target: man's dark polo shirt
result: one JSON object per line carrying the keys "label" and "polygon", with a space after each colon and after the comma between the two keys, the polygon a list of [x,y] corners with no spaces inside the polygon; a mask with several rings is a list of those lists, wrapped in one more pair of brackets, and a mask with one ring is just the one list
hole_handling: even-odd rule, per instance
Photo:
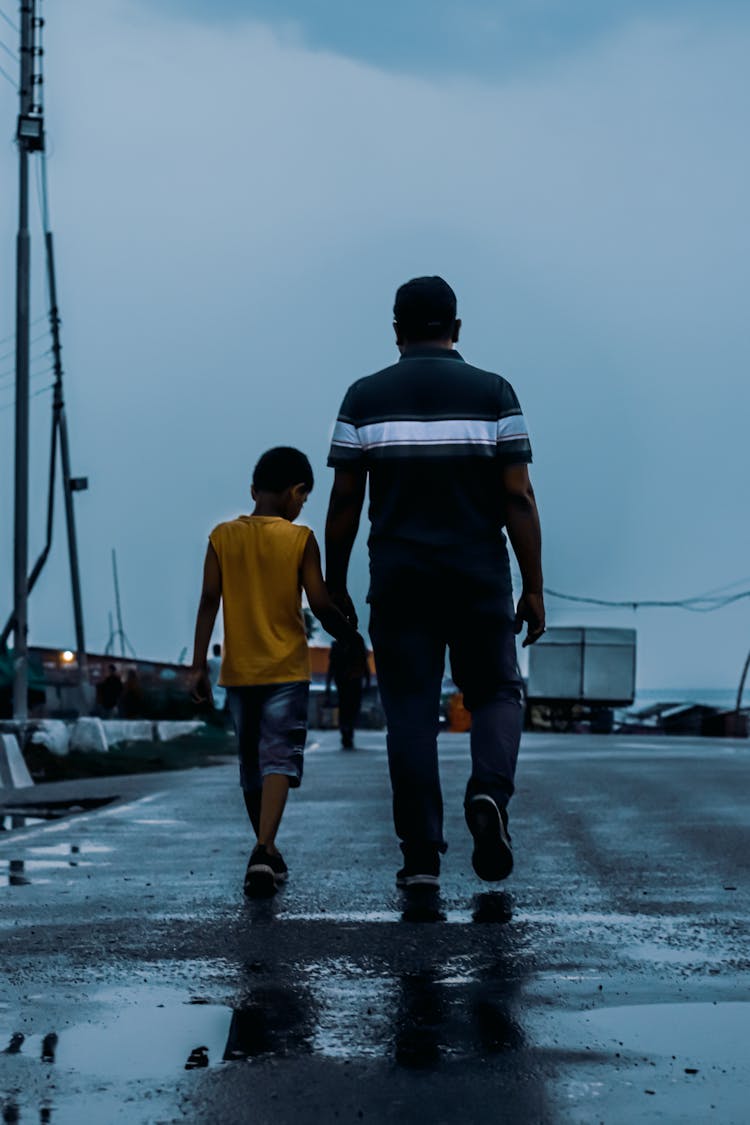
{"label": "man's dark polo shirt", "polygon": [[532,456],[526,425],[514,390],[504,378],[466,363],[456,350],[426,346],[408,350],[398,363],[354,383],[345,395],[334,431],[327,465],[336,468],[366,468],[369,474],[370,494],[371,546],[380,541],[395,540],[434,546],[498,541],[505,521],[502,469],[511,464],[530,463]]}

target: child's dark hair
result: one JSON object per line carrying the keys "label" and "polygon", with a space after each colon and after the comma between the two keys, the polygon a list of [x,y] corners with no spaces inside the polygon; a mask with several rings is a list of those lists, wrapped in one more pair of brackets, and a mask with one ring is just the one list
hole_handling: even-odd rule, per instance
{"label": "child's dark hair", "polygon": [[292,447],[276,447],[267,451],[261,456],[254,469],[252,482],[256,490],[280,494],[291,486],[302,483],[308,492],[312,491],[314,480],[312,469],[308,458],[300,451]]}

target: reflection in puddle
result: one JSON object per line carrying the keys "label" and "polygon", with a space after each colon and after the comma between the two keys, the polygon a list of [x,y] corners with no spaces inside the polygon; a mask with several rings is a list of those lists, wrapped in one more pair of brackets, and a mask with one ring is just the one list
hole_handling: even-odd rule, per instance
{"label": "reflection in puddle", "polygon": [[[22,1121],[21,1114],[21,1107],[14,1101],[6,1101],[2,1108],[2,1119],[3,1125],[16,1125]],[[53,1121],[52,1112],[52,1108],[45,1105],[40,1105],[38,1112],[38,1119],[39,1125],[50,1125]],[[26,1121],[30,1120],[25,1112],[23,1120]]]}
{"label": "reflection in puddle", "polygon": [[472,915],[473,921],[478,923],[505,924],[511,921],[513,916],[512,908],[514,903],[512,897],[506,890],[497,892],[487,892],[475,895],[474,908]]}
{"label": "reflection in puddle", "polygon": [[[231,1007],[157,987],[126,993],[102,992],[87,999],[86,1017],[68,1012],[64,1026],[41,1028],[28,1017],[9,1026],[10,1014],[0,1012],[0,1044],[6,1043],[5,1051],[48,1066],[106,1080],[150,1079],[264,1058],[309,1055],[332,1059],[389,1058],[408,1068],[430,1068],[447,1061],[518,1049],[525,1040],[513,1016],[519,984],[506,979],[504,963],[483,963],[474,957],[458,956],[422,971],[392,975],[343,957],[285,969],[289,984],[267,979],[265,966],[248,970],[240,1000]],[[18,1024],[34,1031],[24,1035]]]}
{"label": "reflection in puddle", "polygon": [[15,814],[8,815],[0,815],[0,832],[6,832],[37,825],[45,823],[44,818]]}
{"label": "reflection in puddle", "polygon": [[39,805],[28,802],[11,806],[6,804],[0,812],[0,831],[12,831],[37,826],[69,816],[92,811],[106,806],[118,799],[114,797],[84,798],[74,800],[52,801]]}
{"label": "reflection in puddle", "polygon": [[422,923],[445,921],[446,917],[439,891],[433,888],[420,888],[408,888],[403,891],[404,908],[402,912],[402,920],[407,922]]}
{"label": "reflection in puddle", "polygon": [[[99,845],[61,843],[54,845],[42,845],[24,848],[32,858],[22,859],[0,860],[0,886],[10,886],[29,885],[33,880],[29,877],[36,873],[80,867],[92,867],[92,861],[85,859],[85,855],[110,851],[112,849]],[[34,879],[33,882],[46,882],[47,880]]]}
{"label": "reflection in puddle", "polygon": [[312,1048],[314,1006],[308,990],[271,985],[254,991],[241,1006],[233,1011],[223,1057],[224,1061],[246,1060],[267,1055],[283,1056],[300,1052],[308,1053]]}
{"label": "reflection in puddle", "polygon": [[400,1065],[413,1068],[432,1067],[439,1061],[441,1050],[441,1032],[445,1017],[444,992],[436,987],[430,973],[420,974],[406,974],[401,981],[401,993],[395,1031],[395,1058]]}
{"label": "reflection in puddle", "polygon": [[194,1007],[173,1001],[161,1007],[150,1004],[122,1005],[99,1021],[81,1023],[54,1031],[22,1037],[15,1053],[84,1075],[118,1079],[154,1078],[181,1070],[196,1049],[200,1048],[212,1063],[222,1058],[232,1014],[225,1007],[217,1005]]}
{"label": "reflection in puddle", "polygon": [[0,861],[0,886],[26,886],[30,884],[31,880],[25,876],[25,864],[23,860],[11,860],[9,861]]}

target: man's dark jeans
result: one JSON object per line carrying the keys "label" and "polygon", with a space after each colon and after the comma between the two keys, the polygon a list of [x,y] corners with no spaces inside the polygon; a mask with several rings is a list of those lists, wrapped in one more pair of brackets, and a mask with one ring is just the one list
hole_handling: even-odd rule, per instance
{"label": "man's dark jeans", "polygon": [[371,543],[370,634],[374,649],[378,682],[388,727],[387,743],[396,832],[404,847],[432,842],[445,852],[442,799],[437,752],[440,695],[447,647],[453,678],[472,714],[471,748],[472,770],[465,797],[485,792],[504,808],[512,794],[522,725],[522,687],[517,662],[513,623],[514,615],[507,550],[503,539],[489,544],[431,547],[401,542]]}

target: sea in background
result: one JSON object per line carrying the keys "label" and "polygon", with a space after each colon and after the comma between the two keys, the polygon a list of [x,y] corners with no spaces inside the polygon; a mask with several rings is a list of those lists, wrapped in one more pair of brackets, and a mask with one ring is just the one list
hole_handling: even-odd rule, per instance
{"label": "sea in background", "polygon": [[[663,689],[638,689],[631,710],[636,711],[654,704],[666,702],[702,704],[724,710],[734,709],[736,702],[737,689],[665,688]],[[750,682],[744,692],[743,703],[745,707],[750,706]]]}

